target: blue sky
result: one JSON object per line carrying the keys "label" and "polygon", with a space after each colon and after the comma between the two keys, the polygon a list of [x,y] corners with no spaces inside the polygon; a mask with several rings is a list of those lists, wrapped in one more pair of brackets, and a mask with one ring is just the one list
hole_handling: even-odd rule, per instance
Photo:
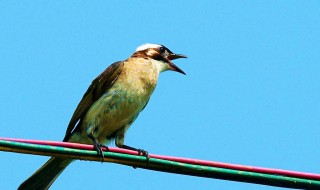
{"label": "blue sky", "polygon": [[[151,153],[194,158],[256,166],[319,173],[320,95],[320,22],[320,1],[148,1],[144,2],[112,1],[0,1],[0,60],[1,64],[0,101],[0,117],[1,121],[0,136],[31,139],[52,140],[62,140],[68,123],[78,103],[92,80],[113,62],[125,59],[131,55],[137,46],[147,42],[164,44],[174,52],[186,54],[188,58],[174,62],[188,74],[184,76],[173,72],[162,73],[157,87],[148,105],[127,133],[126,144],[146,149]],[[53,185],[51,189],[91,189],[95,188],[132,189],[248,189],[270,190],[280,188],[170,174],[132,168],[115,164],[78,161],[70,165]],[[0,189],[14,189],[49,158],[44,157],[1,152]]]}

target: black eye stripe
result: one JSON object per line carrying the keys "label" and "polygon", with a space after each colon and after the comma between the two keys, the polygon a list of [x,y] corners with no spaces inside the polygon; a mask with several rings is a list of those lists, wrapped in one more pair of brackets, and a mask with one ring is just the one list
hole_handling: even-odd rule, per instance
{"label": "black eye stripe", "polygon": [[152,57],[152,58],[156,60],[167,62],[166,58],[165,60],[164,57],[161,55],[157,54]]}

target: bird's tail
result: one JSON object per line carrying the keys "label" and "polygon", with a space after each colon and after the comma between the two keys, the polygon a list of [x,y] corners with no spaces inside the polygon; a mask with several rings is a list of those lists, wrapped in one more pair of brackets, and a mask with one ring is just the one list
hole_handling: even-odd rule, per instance
{"label": "bird's tail", "polygon": [[73,160],[71,159],[67,159],[52,157],[39,169],[31,176],[19,186],[18,190],[42,190],[49,189],[49,188],[56,179],[62,172]]}

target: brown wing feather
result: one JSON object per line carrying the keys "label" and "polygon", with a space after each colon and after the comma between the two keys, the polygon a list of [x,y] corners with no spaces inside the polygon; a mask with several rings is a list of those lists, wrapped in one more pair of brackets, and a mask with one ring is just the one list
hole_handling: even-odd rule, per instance
{"label": "brown wing feather", "polygon": [[77,123],[80,123],[83,118],[93,103],[100,98],[102,94],[110,88],[111,88],[114,83],[117,79],[121,72],[123,67],[123,63],[124,62],[120,61],[114,63],[101,73],[97,78],[93,80],[91,84],[85,93],[82,99],[78,105],[69,123],[64,140],[62,141],[67,141],[74,130],[78,127]]}

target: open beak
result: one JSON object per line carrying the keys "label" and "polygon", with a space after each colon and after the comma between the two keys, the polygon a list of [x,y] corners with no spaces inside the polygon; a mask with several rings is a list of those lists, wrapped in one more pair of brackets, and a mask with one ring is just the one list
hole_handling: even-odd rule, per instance
{"label": "open beak", "polygon": [[167,57],[171,70],[174,71],[181,73],[185,75],[187,74],[181,69],[173,63],[170,61],[172,60],[180,58],[188,58],[184,55],[180,54],[175,54],[173,53],[171,54]]}

